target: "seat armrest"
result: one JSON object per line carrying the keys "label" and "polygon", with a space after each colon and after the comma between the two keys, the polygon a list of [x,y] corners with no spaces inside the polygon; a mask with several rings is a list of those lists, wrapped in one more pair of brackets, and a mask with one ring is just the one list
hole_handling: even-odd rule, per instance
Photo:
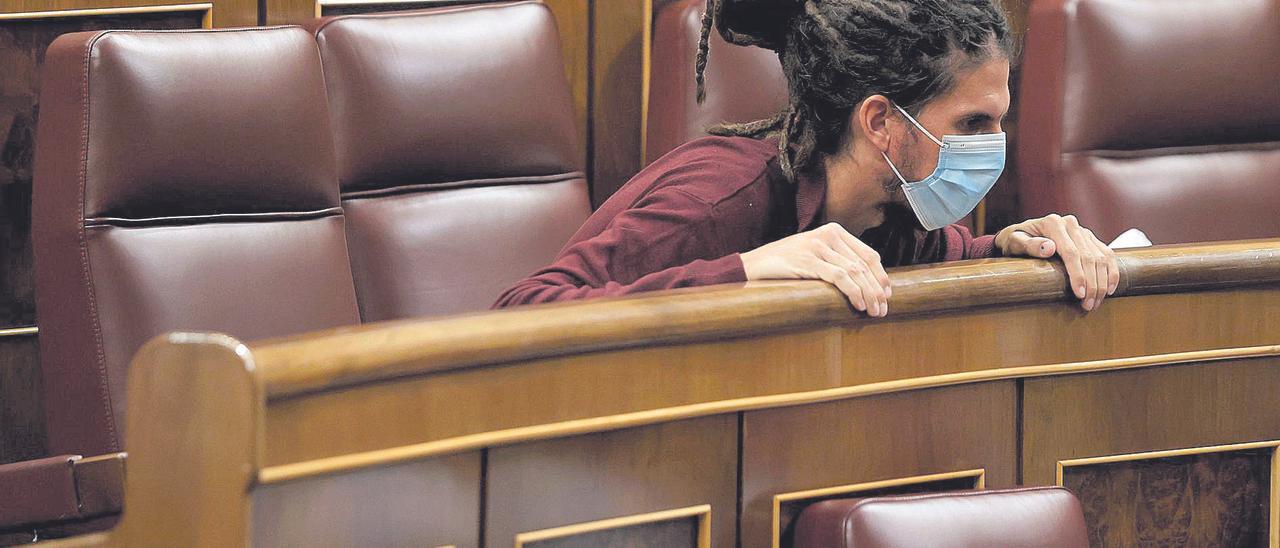
{"label": "seat armrest", "polygon": [[114,453],[87,458],[76,455],[64,455],[0,465],[0,532],[28,531],[42,527],[119,513],[123,505],[125,453]]}
{"label": "seat armrest", "polygon": [[62,455],[45,458],[0,465],[0,513],[0,531],[21,529],[29,525],[71,519],[79,516],[79,505],[76,487],[74,465],[81,457],[77,455]]}

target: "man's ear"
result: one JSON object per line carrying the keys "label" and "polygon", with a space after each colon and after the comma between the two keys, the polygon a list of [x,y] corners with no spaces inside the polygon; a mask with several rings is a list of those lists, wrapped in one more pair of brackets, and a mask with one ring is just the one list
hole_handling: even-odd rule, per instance
{"label": "man's ear", "polygon": [[893,109],[891,101],[883,95],[872,95],[863,100],[853,114],[854,120],[850,121],[856,125],[875,149],[882,152],[887,151],[890,143],[889,120]]}

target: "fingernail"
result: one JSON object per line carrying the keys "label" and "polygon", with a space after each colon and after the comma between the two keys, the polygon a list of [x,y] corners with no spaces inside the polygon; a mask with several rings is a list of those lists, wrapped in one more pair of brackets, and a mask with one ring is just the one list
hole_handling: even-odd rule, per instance
{"label": "fingernail", "polygon": [[1084,308],[1091,311],[1094,308],[1095,300],[1091,298],[1084,301]]}
{"label": "fingernail", "polygon": [[1078,298],[1084,298],[1085,294],[1084,286],[1077,286],[1075,289],[1075,293]]}
{"label": "fingernail", "polygon": [[1049,247],[1047,242],[1041,244],[1040,249],[1041,252],[1047,252]]}
{"label": "fingernail", "polygon": [[886,298],[891,297],[893,292],[891,286],[885,285],[885,290]]}

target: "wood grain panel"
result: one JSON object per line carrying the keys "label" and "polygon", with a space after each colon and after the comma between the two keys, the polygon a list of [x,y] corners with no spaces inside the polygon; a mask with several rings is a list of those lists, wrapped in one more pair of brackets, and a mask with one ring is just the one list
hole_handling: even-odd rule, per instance
{"label": "wood grain panel", "polygon": [[602,203],[642,168],[643,118],[647,49],[653,8],[649,0],[627,0],[623,1],[595,1],[592,6],[594,23],[591,116],[592,129],[590,178],[592,183],[592,203],[597,206]]}
{"label": "wood grain panel", "polygon": [[1082,502],[1091,546],[1201,546],[1266,547],[1269,543],[1272,483],[1280,480],[1272,475],[1276,448],[1263,448],[1072,466],[1064,469],[1064,483]]}
{"label": "wood grain panel", "polygon": [[[205,3],[212,4],[211,24],[215,27],[227,27],[252,26],[257,24],[258,0],[128,0],[6,0],[0,7],[0,14],[14,14],[69,10],[90,10],[96,12],[92,16],[110,15],[111,11],[120,8],[162,8],[166,6]],[[131,27],[108,27],[112,28],[133,28]]]}
{"label": "wood grain panel", "polygon": [[517,534],[560,526],[710,504],[712,546],[723,548],[734,547],[738,425],[735,413],[611,432],[490,449],[488,458],[485,539],[489,546],[510,546]]}
{"label": "wood grain panel", "polygon": [[472,452],[268,486],[254,491],[254,546],[308,547],[381,546],[453,546],[465,548],[479,547],[478,530],[481,502],[481,453]]}
{"label": "wood grain panel", "polygon": [[1280,358],[1272,357],[1025,380],[1024,385],[1024,482],[1031,485],[1053,484],[1056,474],[1056,463],[1061,460],[1159,450],[1209,446],[1280,438],[1280,407],[1274,404],[1280,391]]}
{"label": "wood grain panel", "polygon": [[[1000,488],[1014,485],[1016,469],[1015,450],[1016,382],[1000,381],[745,413],[743,428],[741,541],[743,547],[769,547],[773,534],[773,496],[783,493],[960,470],[986,469],[986,486]],[[790,521],[779,523],[779,532],[788,530]]]}
{"label": "wood grain panel", "polygon": [[46,456],[46,442],[42,400],[42,384],[37,336],[0,336],[0,464],[8,463]]}
{"label": "wood grain panel", "polygon": [[1184,293],[1133,298],[1109,298],[1100,309],[1086,314],[1077,305],[1008,307],[979,310],[963,316],[938,315],[859,324],[844,330],[845,384],[873,382],[932,374],[1027,365],[1087,361],[1107,358],[1172,353],[1196,349],[1242,347],[1280,342],[1280,314],[1257,314],[1248,312],[1257,308],[1280,310],[1280,292],[1265,290]]}
{"label": "wood grain panel", "polygon": [[[267,428],[268,437],[267,462],[272,465],[403,445],[409,440],[424,442],[470,433],[604,415],[630,409],[651,409],[692,402],[712,394],[725,398],[780,387],[793,391],[832,387],[838,370],[832,338],[824,331],[763,338],[730,346],[715,343],[611,352],[463,371],[445,376],[429,376],[376,384],[313,396],[272,402],[268,409]],[[544,404],[557,401],[565,403],[549,406]]]}
{"label": "wood grain panel", "polygon": [[646,524],[627,526],[622,528],[584,533],[567,537],[527,543],[523,544],[523,548],[638,548],[653,547],[676,548],[698,548],[699,523],[694,517]]}

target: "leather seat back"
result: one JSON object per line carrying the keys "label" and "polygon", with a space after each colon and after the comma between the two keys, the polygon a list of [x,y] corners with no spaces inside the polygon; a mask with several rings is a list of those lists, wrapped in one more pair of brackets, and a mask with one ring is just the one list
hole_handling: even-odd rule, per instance
{"label": "leather seat back", "polygon": [[927,546],[940,548],[990,546],[1033,546],[1045,548],[1087,548],[1089,544],[1081,505],[1074,495],[1063,487],[1038,487],[1018,489],[943,493],[832,500],[812,504],[802,512],[796,524],[795,548],[908,548]]}
{"label": "leather seat back", "polygon": [[705,74],[706,101],[700,105],[696,101],[695,61],[701,30],[701,17],[706,5],[705,0],[671,0],[660,7],[654,18],[650,90],[647,111],[645,163],[650,163],[682,144],[705,135],[707,128],[724,122],[749,122],[773,116],[787,105],[787,86],[777,54],[770,50],[756,47],[742,47],[729,44],[715,31],[711,32],[709,58]]}
{"label": "leather seat back", "polygon": [[1155,243],[1165,243],[1280,236],[1280,129],[1280,0],[1199,0],[1191,3],[1154,0],[1043,0],[1032,4],[1019,97],[1019,197],[1022,213],[1029,218],[1051,212],[1074,213],[1106,240],[1133,226],[1144,230]]}
{"label": "leather seat back", "polygon": [[64,35],[50,47],[44,68],[33,207],[40,338],[50,453],[95,455],[122,449],[125,378],[132,354],[149,338],[174,330],[219,331],[249,340],[359,323],[335,175],[332,140],[319,58],[312,35],[297,27],[213,31],[108,31]]}
{"label": "leather seat back", "polygon": [[363,320],[373,321],[486,309],[504,288],[549,263],[591,212],[569,91],[554,21],[548,9],[536,1],[320,19],[313,24],[322,56],[336,138],[338,169],[356,283]]}

